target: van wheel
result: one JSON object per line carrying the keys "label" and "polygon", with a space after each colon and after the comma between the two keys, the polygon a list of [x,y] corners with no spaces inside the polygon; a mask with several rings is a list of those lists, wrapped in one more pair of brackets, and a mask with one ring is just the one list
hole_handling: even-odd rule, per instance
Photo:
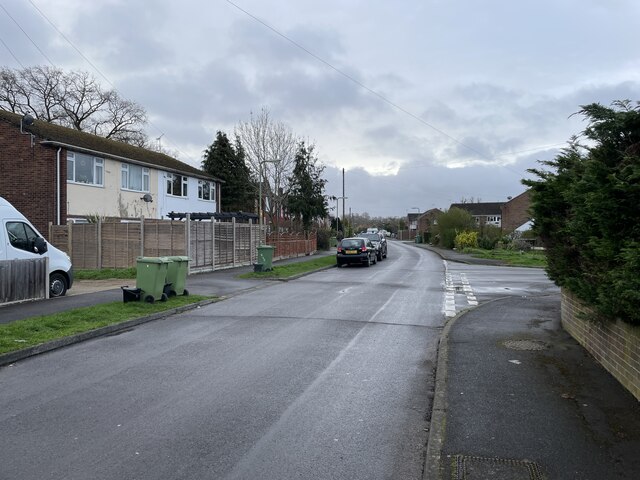
{"label": "van wheel", "polygon": [[60,297],[65,295],[67,290],[67,286],[66,279],[63,274],[57,273],[52,273],[50,276],[50,297]]}

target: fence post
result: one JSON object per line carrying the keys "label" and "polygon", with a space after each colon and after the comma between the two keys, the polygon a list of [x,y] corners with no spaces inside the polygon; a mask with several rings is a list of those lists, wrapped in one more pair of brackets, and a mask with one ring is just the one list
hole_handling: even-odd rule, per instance
{"label": "fence post", "polygon": [[249,219],[249,234],[250,232],[249,241],[250,239],[249,245],[250,257],[249,255],[250,264],[253,265],[254,263],[253,258],[255,246],[254,248],[254,230],[253,219]]}
{"label": "fence post", "polygon": [[[185,235],[185,241],[186,243],[185,248],[186,252],[185,252],[187,257],[191,260],[191,224],[190,213],[186,213],[185,230],[186,228]],[[192,263],[191,261],[188,263]]]}
{"label": "fence post", "polygon": [[233,245],[232,243],[233,259],[233,265],[235,268],[236,264],[236,251],[237,247],[236,238],[237,234],[236,229],[236,219],[234,216],[232,219]]}
{"label": "fence post", "polygon": [[144,220],[144,216],[140,216],[140,256],[143,257],[145,256],[145,235]]}
{"label": "fence post", "polygon": [[213,217],[211,217],[212,227],[212,250],[211,255],[212,253],[212,270],[216,270],[216,256],[215,258],[216,252],[217,243],[216,240],[216,219]]}
{"label": "fence post", "polygon": [[75,263],[73,256],[72,245],[72,228],[73,224],[72,222],[68,220],[67,223],[67,251],[70,258],[71,258],[72,264]]}
{"label": "fence post", "polygon": [[98,216],[97,223],[97,243],[96,241],[97,247],[97,266],[99,270],[102,269],[102,219]]}

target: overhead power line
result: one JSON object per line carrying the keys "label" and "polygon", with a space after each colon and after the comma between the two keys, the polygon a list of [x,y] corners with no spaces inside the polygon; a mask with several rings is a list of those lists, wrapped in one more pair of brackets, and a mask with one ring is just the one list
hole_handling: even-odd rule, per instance
{"label": "overhead power line", "polygon": [[[31,5],[44,19],[91,67],[96,72],[109,84],[114,91],[118,91],[114,85],[104,73],[86,56],[82,52],[47,16],[32,0],[28,0]],[[11,14],[6,9],[1,3],[0,7],[39,51],[52,67],[56,68],[56,66],[28,34]],[[171,147],[182,155],[186,159],[196,164],[196,162],[172,143],[169,142]],[[1,38],[0,41],[7,49],[22,68],[26,68],[18,59]],[[161,130],[149,120],[146,122],[152,127],[158,131]]]}
{"label": "overhead power line", "polygon": [[[428,122],[419,116],[394,102],[383,95],[364,84],[355,78],[316,54],[259,18],[230,0],[225,1],[247,16],[282,38],[329,68],[396,109],[417,121],[451,140],[457,144],[475,153],[486,160],[492,161],[491,157],[471,146],[463,142],[441,129]],[[525,153],[531,151],[537,151],[541,149],[565,144],[556,144],[542,147],[525,150],[494,155],[499,156],[514,155],[520,153]],[[521,173],[503,165],[503,167],[508,169],[520,175]]]}
{"label": "overhead power line", "polygon": [[9,12],[4,6],[5,5],[0,4],[0,7],[5,13],[16,25],[22,32],[25,36],[34,46],[40,53],[49,63],[51,66],[55,66],[54,64],[44,52],[38,45],[31,37],[22,27],[19,23]]}

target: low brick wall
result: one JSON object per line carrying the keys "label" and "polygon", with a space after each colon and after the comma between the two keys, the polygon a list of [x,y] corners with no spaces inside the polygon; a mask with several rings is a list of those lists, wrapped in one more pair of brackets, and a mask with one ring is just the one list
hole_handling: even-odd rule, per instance
{"label": "low brick wall", "polygon": [[608,371],[640,401],[640,327],[631,325],[621,321],[598,321],[593,310],[585,305],[571,293],[563,289],[562,294],[561,316],[563,328],[575,339]]}

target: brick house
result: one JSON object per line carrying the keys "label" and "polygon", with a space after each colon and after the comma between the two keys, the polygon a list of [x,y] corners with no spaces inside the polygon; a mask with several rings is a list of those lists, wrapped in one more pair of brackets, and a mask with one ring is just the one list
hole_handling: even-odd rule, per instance
{"label": "brick house", "polygon": [[521,194],[504,202],[455,203],[450,205],[450,208],[457,208],[468,211],[474,218],[477,226],[491,225],[500,227],[505,234],[512,232],[530,220],[531,218],[528,212],[530,207],[530,198],[529,191],[526,191]]}
{"label": "brick house", "polygon": [[47,232],[49,223],[64,224],[68,218],[93,216],[127,218],[166,218],[169,212],[219,212],[220,198],[220,180],[200,170],[167,155],[39,120],[27,125],[22,116],[0,109],[0,194],[31,220],[41,233]]}
{"label": "brick house", "polygon": [[418,217],[417,222],[417,231],[421,236],[424,242],[429,242],[431,239],[433,228],[437,223],[438,216],[443,213],[440,209],[434,208],[423,213]]}
{"label": "brick house", "polygon": [[504,204],[503,204],[501,209],[502,213],[502,228],[503,232],[508,233],[512,232],[520,227],[532,219],[529,210],[531,205],[530,192],[528,190],[515,197],[514,197]]}

